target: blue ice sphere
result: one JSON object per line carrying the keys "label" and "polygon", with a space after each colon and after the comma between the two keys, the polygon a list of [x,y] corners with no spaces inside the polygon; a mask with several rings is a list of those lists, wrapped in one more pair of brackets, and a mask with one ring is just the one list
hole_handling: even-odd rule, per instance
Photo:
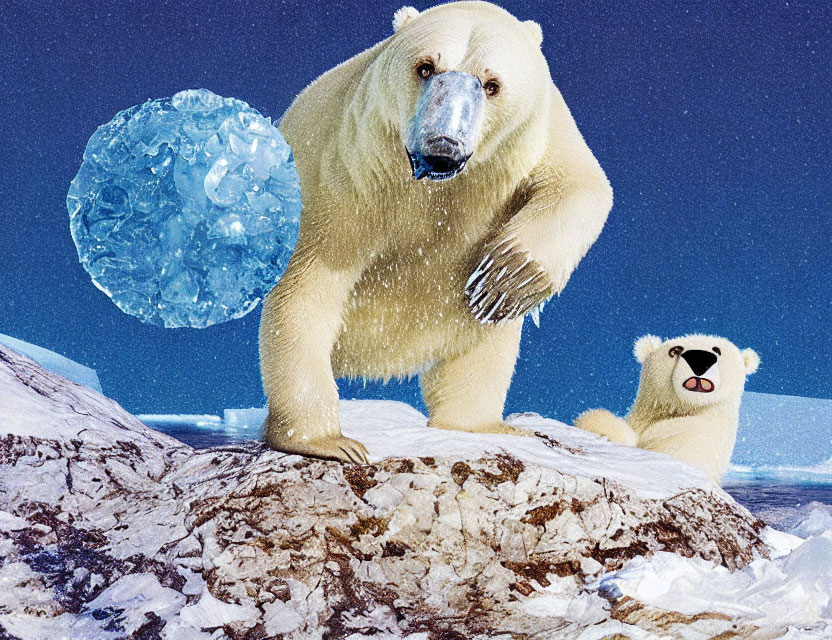
{"label": "blue ice sphere", "polygon": [[289,146],[273,123],[244,102],[201,89],[182,91],[171,98],[151,100],[121,112],[94,133],[85,150],[80,170],[70,185],[67,200],[71,231],[81,262],[97,287],[107,294],[121,310],[158,326],[201,328],[247,315],[276,283],[284,271],[297,240],[301,206],[299,179]]}

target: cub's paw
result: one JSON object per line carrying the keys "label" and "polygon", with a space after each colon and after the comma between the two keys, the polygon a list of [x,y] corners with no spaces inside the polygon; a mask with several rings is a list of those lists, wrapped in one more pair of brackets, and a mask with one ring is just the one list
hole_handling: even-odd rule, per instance
{"label": "cub's paw", "polygon": [[577,417],[573,423],[575,427],[603,436],[612,442],[632,446],[637,446],[639,437],[625,420],[604,409],[592,409],[584,412]]}
{"label": "cub's paw", "polygon": [[486,247],[485,256],[474,270],[466,284],[466,293],[470,310],[476,319],[482,324],[496,323],[521,317],[531,311],[536,310],[552,296],[555,289],[550,277],[542,267],[525,251],[516,247],[510,239]]}

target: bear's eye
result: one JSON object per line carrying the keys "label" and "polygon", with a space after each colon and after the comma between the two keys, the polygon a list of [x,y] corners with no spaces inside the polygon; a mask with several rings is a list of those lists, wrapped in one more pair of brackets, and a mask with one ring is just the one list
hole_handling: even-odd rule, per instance
{"label": "bear's eye", "polygon": [[421,63],[417,68],[417,73],[421,78],[425,79],[429,79],[435,72],[435,68],[433,64],[429,63]]}
{"label": "bear's eye", "polygon": [[669,356],[672,357],[678,357],[684,350],[682,346],[673,346],[669,351]]}
{"label": "bear's eye", "polygon": [[721,355],[721,351],[718,347],[714,346],[712,349],[714,353],[718,354],[716,355]]}
{"label": "bear's eye", "polygon": [[495,96],[499,93],[500,87],[499,83],[493,80],[487,82],[482,86],[487,96],[491,97]]}

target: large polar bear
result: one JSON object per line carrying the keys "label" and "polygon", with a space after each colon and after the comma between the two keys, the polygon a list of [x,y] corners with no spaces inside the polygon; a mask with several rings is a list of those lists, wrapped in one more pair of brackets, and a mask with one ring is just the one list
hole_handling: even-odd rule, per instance
{"label": "large polar bear", "polygon": [[270,447],[287,452],[352,461],[367,461],[364,445],[341,435],[335,376],[386,378],[419,374],[431,426],[477,432],[513,433],[502,421],[503,406],[518,353],[523,316],[564,288],[573,270],[600,233],[612,204],[612,190],[551,78],[540,48],[542,33],[536,22],[521,22],[501,8],[486,2],[455,2],[420,12],[406,6],[394,16],[394,35],[319,77],[296,98],[279,126],[292,147],[301,179],[303,210],[298,244],[285,274],[264,302],[260,333],[261,370],[269,407],[264,436]]}
{"label": "large polar bear", "polygon": [[747,376],[755,372],[759,365],[759,356],[751,349],[740,350],[727,339],[705,335],[690,335],[665,341],[650,334],[636,341],[633,353],[642,367],[637,397],[624,420],[603,409],[589,410],[575,420],[575,426],[606,436],[612,441],[668,454],[702,470],[717,484],[728,466],[735,443],[738,425],[740,402]]}

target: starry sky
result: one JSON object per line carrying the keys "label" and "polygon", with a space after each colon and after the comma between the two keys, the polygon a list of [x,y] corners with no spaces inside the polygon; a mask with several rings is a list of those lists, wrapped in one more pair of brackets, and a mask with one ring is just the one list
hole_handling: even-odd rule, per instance
{"label": "starry sky", "polygon": [[[635,395],[639,370],[630,352],[634,339],[648,332],[667,337],[692,332],[716,333],[761,353],[762,366],[746,387],[753,391],[832,398],[832,4],[825,2],[670,2],[663,0],[612,2],[521,1],[501,3],[519,18],[537,20],[544,30],[543,48],[554,79],[615,189],[615,204],[606,227],[560,297],[546,306],[539,329],[528,321],[506,412],[529,410],[570,422],[582,409],[601,406],[623,413]],[[216,413],[227,407],[263,406],[256,347],[259,309],[239,320],[206,329],[160,329],[122,313],[91,281],[79,263],[70,234],[65,199],[90,134],[124,108],[188,88],[204,88],[245,101],[276,120],[299,91],[321,73],[391,34],[391,17],[404,1],[336,2],[249,1],[37,2],[6,0],[0,20],[0,331],[54,350],[97,369],[105,392],[134,413]],[[422,408],[416,381],[397,383],[342,383],[342,396],[399,398]]]}

